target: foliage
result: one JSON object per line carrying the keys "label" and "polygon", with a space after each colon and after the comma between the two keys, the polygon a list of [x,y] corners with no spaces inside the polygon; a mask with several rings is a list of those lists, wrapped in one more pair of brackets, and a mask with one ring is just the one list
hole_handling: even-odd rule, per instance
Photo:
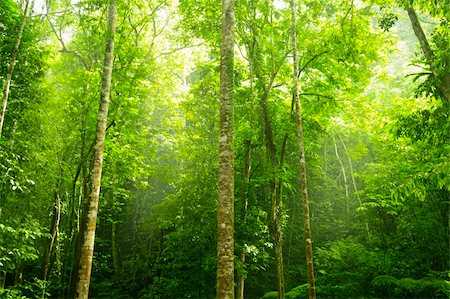
{"label": "foliage", "polygon": [[[335,2],[315,0],[299,3],[297,13],[300,66],[300,85],[304,127],[317,292],[320,298],[444,298],[448,295],[449,248],[450,140],[449,104],[438,89],[448,71],[448,5],[443,1],[361,1]],[[110,109],[91,283],[91,297],[138,298],[210,298],[215,297],[218,130],[220,5],[211,1],[123,1],[118,1],[118,27]],[[67,297],[76,256],[76,239],[83,212],[83,202],[88,195],[104,39],[105,3],[97,0],[77,1],[48,1],[48,17],[35,11],[24,33],[11,92],[11,101],[0,145],[0,277],[0,297]],[[236,1],[235,128],[235,257],[237,273],[245,278],[245,298],[277,298],[274,246],[270,231],[270,181],[275,179],[282,204],[278,208],[283,235],[287,298],[307,298],[302,208],[299,201],[298,162],[295,125],[291,120],[291,60],[289,44],[289,11],[285,1]],[[0,82],[4,77],[22,11],[15,1],[0,1]],[[407,4],[418,10],[435,58],[438,79],[430,74],[403,8]],[[284,147],[284,161],[272,170],[264,139],[262,100],[266,100],[278,162]],[[54,229],[58,229],[50,255],[48,281],[41,280],[44,256]],[[61,205],[59,227],[53,227],[56,202]],[[244,251],[246,262],[237,260]],[[247,178],[246,163],[251,167]]]}
{"label": "foliage", "polygon": [[14,221],[8,225],[0,224],[0,237],[1,235],[0,252],[1,256],[0,260],[0,264],[5,272],[8,272],[15,269],[20,263],[35,261],[39,258],[39,252],[36,248],[36,240],[44,236],[44,233],[40,230],[39,225],[36,220],[28,219],[20,224]]}
{"label": "foliage", "polygon": [[427,278],[418,279],[408,278],[397,279],[388,275],[382,275],[374,278],[372,282],[374,296],[382,298],[390,298],[394,297],[399,298],[445,298],[449,296],[448,281],[439,279]]}

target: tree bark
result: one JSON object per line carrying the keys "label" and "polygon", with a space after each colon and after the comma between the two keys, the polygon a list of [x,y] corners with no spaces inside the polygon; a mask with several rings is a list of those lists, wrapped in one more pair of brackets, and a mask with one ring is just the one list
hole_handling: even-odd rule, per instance
{"label": "tree bark", "polygon": [[116,9],[115,0],[110,1],[107,25],[107,34],[106,47],[102,77],[101,98],[99,109],[96,136],[96,141],[93,158],[92,177],[92,187],[90,193],[86,218],[85,228],[82,239],[82,244],[78,266],[78,274],[75,297],[80,298],[87,299],[89,294],[89,288],[91,273],[92,261],[94,250],[94,245],[96,225],[96,221],[98,209],[98,202],[100,190],[103,159],[104,146],[106,131],[106,127],[110,97],[111,81],[114,57],[114,36],[116,28],[115,22],[116,16]]}
{"label": "tree bark", "polygon": [[234,171],[233,136],[233,76],[234,54],[234,25],[235,21],[233,0],[222,0],[222,31],[221,54],[220,83],[220,115],[219,158],[218,191],[217,226],[217,253],[218,257],[217,266],[217,281],[216,292],[217,298],[234,298]]}
{"label": "tree bark", "polygon": [[23,12],[23,17],[15,43],[11,55],[8,71],[6,76],[6,80],[4,84],[2,96],[2,107],[0,115],[0,138],[2,134],[5,116],[6,114],[7,104],[9,96],[11,81],[14,70],[15,65],[20,43],[21,43],[23,33],[26,23],[28,14],[29,4],[29,0],[26,0],[25,5],[24,14]]}
{"label": "tree bark", "polygon": [[413,7],[409,5],[406,9],[412,25],[414,32],[416,36],[433,75],[438,82],[437,88],[442,94],[444,98],[448,101],[450,101],[450,73],[445,74],[441,77],[437,71],[435,63],[434,54],[429,44],[425,34],[420,23],[416,13]]}
{"label": "tree bark", "polygon": [[[251,146],[251,141],[247,140],[246,144],[247,144],[245,160],[244,173],[244,185],[243,200],[242,213],[240,221],[245,224],[247,221],[248,199],[249,187],[251,164],[252,151]],[[237,292],[237,299],[244,299],[245,281],[245,275],[239,275],[238,278],[236,294]],[[245,248],[239,255],[239,261],[245,266],[246,255]]]}
{"label": "tree bark", "polygon": [[313,263],[312,246],[309,209],[307,183],[306,164],[302,121],[301,108],[299,98],[299,91],[298,82],[299,78],[297,46],[296,33],[295,7],[294,0],[290,0],[292,41],[293,53],[293,63],[294,99],[296,114],[297,134],[298,138],[299,154],[300,164],[299,162],[300,182],[303,206],[304,228],[306,243],[306,256],[309,290],[309,298],[311,299],[316,298],[315,284]]}

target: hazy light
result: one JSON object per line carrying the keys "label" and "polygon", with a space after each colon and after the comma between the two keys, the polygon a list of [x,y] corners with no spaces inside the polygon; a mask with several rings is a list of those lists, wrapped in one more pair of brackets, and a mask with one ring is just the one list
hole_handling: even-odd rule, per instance
{"label": "hazy light", "polygon": [[280,0],[274,0],[273,3],[273,5],[275,8],[280,10],[285,9],[288,7],[288,3],[284,2],[286,1]]}

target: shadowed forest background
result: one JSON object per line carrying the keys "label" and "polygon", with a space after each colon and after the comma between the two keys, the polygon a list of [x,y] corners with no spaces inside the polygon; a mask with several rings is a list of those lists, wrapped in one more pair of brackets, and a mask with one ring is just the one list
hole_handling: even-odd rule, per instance
{"label": "shadowed forest background", "polygon": [[[449,218],[450,214],[450,5],[449,0],[295,0],[299,98],[302,111],[316,292],[318,298],[449,298],[450,292]],[[90,298],[216,298],[216,291],[221,19],[221,3],[207,0],[114,0],[117,11],[109,109],[105,130],[103,164],[90,287]],[[109,0],[0,0],[0,78],[3,104],[0,133],[0,298],[72,298],[76,282],[80,237],[92,188],[97,119],[103,84],[105,45],[111,36],[107,22]],[[290,4],[283,0],[236,0],[234,38],[234,221],[235,284],[245,291],[236,298],[308,298],[308,282],[293,88]],[[280,273],[275,248],[281,248],[285,295],[279,292]]]}

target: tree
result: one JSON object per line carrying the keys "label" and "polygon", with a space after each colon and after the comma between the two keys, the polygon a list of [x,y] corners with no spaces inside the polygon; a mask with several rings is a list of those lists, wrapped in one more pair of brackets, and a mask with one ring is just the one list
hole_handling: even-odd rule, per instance
{"label": "tree", "polygon": [[[412,6],[408,6],[404,9],[406,9],[414,32],[419,42],[422,51],[425,57],[425,60],[429,68],[434,79],[436,88],[443,98],[450,102],[450,68],[447,63],[443,62],[446,60],[445,55],[449,56],[448,55],[448,41],[447,44],[447,54],[443,54],[445,57],[439,57],[442,61],[437,60],[434,52],[431,48],[427,38],[423,30],[416,12]],[[445,49],[440,49],[436,49],[445,53]],[[437,38],[439,38],[439,34],[436,34]],[[441,43],[444,47],[446,43]],[[448,24],[448,17],[446,21]],[[445,29],[442,30],[445,32]],[[441,22],[445,23],[444,21]]]}
{"label": "tree", "polygon": [[[234,232],[227,257],[234,257],[235,297],[248,298],[307,298],[311,290],[304,233],[310,228],[314,241],[314,274],[318,298],[374,297],[381,298],[447,298],[448,291],[449,165],[449,105],[440,88],[448,63],[448,5],[428,0],[407,1],[415,10],[432,52],[437,76],[433,74],[411,26],[406,10],[396,10],[400,15],[391,33],[374,26],[374,17],[387,13],[361,1],[329,1],[313,0],[299,4],[294,1],[244,0],[235,3],[236,22],[232,66],[232,139],[232,166],[234,181],[228,192],[234,196]],[[210,298],[221,295],[216,291],[218,276],[218,229],[218,190],[220,135],[220,6],[212,0],[148,1],[117,0],[117,30],[114,36],[114,61],[102,163],[93,254],[88,295],[93,298],[181,298]],[[0,297],[75,297],[66,292],[78,273],[76,234],[82,242],[90,209],[84,207],[92,197],[93,160],[98,120],[108,1],[90,0],[51,0],[43,15],[28,17],[16,61],[0,147]],[[25,0],[0,0],[0,79],[4,84],[22,15]],[[302,194],[306,187],[311,228],[304,226]],[[410,63],[417,49],[420,73],[404,76],[419,69]],[[303,156],[299,149],[298,118],[302,128]],[[404,0],[374,0],[399,4]],[[226,296],[232,296],[232,279]]]}
{"label": "tree", "polygon": [[306,245],[306,258],[309,286],[309,298],[312,299],[316,298],[314,271],[312,247],[312,240],[311,233],[307,183],[306,162],[304,142],[301,108],[299,96],[298,77],[299,77],[296,33],[295,6],[294,1],[290,0],[291,14],[291,21],[293,57],[293,80],[294,84],[293,89],[293,99],[295,107],[296,115],[297,133],[299,153],[299,162],[300,182],[303,205],[303,212],[304,230]]}
{"label": "tree", "polygon": [[109,7],[108,19],[107,23],[106,46],[102,79],[101,94],[95,145],[92,166],[92,178],[91,191],[88,202],[88,209],[86,212],[86,220],[83,232],[81,249],[78,267],[78,279],[76,287],[76,298],[88,298],[93,255],[94,253],[94,246],[96,223],[98,208],[103,160],[104,147],[109,104],[110,99],[111,81],[114,58],[114,37],[116,29],[115,21],[116,17],[116,5],[115,0],[111,0]]}
{"label": "tree", "polygon": [[2,134],[7,105],[10,89],[11,82],[13,74],[20,43],[22,39],[23,32],[25,27],[28,16],[29,0],[26,0],[22,19],[14,46],[12,50],[8,70],[6,75],[6,79],[3,87],[2,98],[2,108],[0,112],[0,138]]}
{"label": "tree", "polygon": [[233,78],[234,44],[234,0],[222,0],[222,30],[220,76],[220,106],[219,161],[218,194],[219,195],[217,213],[217,253],[218,257],[217,268],[217,298],[234,298],[234,164],[233,141]]}

